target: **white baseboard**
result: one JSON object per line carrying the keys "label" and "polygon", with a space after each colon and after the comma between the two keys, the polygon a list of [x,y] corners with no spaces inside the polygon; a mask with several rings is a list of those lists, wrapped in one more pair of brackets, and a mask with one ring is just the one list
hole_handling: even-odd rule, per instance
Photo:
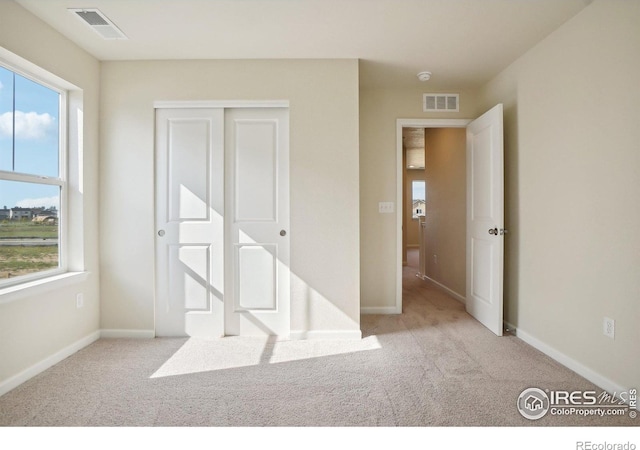
{"label": "white baseboard", "polygon": [[422,278],[433,283],[445,291],[455,299],[462,303],[462,304],[466,304],[466,297],[456,292],[444,285],[440,283],[425,275],[422,275]]}
{"label": "white baseboard", "polygon": [[35,376],[41,373],[80,350],[96,341],[100,338],[100,331],[95,331],[72,344],[49,356],[37,363],[17,374],[0,383],[0,396],[6,393]]}
{"label": "white baseboard", "polygon": [[360,330],[316,330],[308,331],[300,330],[290,331],[290,339],[295,340],[310,340],[314,339],[325,340],[334,340],[338,339],[349,340],[359,340],[362,338],[362,334]]}
{"label": "white baseboard", "polygon": [[604,390],[610,393],[628,392],[632,388],[638,387],[624,387],[595,371],[572,358],[521,329],[516,327],[505,321],[505,323],[511,330],[515,330],[515,335],[525,342],[553,359]]}
{"label": "white baseboard", "polygon": [[100,338],[138,338],[147,339],[155,337],[155,330],[144,330],[122,329],[102,329],[100,332]]}
{"label": "white baseboard", "polygon": [[360,314],[369,315],[384,315],[401,314],[402,312],[398,310],[397,306],[391,306],[389,307],[361,307]]}

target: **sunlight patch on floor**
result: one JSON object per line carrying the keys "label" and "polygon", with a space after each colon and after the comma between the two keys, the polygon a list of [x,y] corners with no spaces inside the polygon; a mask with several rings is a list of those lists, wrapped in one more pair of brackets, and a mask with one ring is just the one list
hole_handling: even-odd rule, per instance
{"label": "sunlight patch on floor", "polygon": [[156,378],[252,366],[263,364],[274,364],[365,351],[381,349],[381,346],[376,336],[369,336],[359,340],[277,340],[273,337],[227,337],[215,340],[208,340],[191,338],[154,373],[150,378]]}

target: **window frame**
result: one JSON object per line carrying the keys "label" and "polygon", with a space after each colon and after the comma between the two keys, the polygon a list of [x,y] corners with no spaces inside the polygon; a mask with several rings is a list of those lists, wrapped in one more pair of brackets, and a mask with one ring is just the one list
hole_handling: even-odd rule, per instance
{"label": "window frame", "polygon": [[69,153],[68,140],[69,91],[44,77],[36,75],[9,62],[0,57],[0,67],[10,71],[31,81],[47,88],[59,94],[58,129],[58,177],[55,177],[17,172],[0,170],[0,180],[52,186],[58,186],[60,190],[60,195],[58,215],[58,268],[44,270],[0,281],[0,292],[5,288],[17,286],[39,280],[60,275],[68,272],[68,254],[67,235],[69,214],[68,207],[68,165]]}

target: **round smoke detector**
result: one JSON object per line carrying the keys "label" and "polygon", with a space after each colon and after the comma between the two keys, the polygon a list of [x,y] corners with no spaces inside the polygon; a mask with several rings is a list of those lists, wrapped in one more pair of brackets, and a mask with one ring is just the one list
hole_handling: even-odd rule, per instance
{"label": "round smoke detector", "polygon": [[418,73],[417,76],[420,81],[428,81],[431,77],[432,73],[427,71],[425,71]]}

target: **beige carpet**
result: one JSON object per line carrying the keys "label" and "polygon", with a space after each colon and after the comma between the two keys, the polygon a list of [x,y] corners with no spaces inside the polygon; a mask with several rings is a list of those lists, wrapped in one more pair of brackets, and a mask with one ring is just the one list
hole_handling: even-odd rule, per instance
{"label": "beige carpet", "polygon": [[189,339],[102,339],[20,386],[0,398],[0,425],[9,426],[427,426],[638,426],[637,419],[605,417],[547,416],[535,422],[522,418],[515,407],[520,391],[531,386],[547,389],[599,389],[513,336],[498,338],[466,314],[462,305],[433,286],[416,278],[414,268],[405,267],[405,312],[400,316],[362,316],[363,339],[359,341],[287,341],[271,339],[228,338],[212,341]]}

